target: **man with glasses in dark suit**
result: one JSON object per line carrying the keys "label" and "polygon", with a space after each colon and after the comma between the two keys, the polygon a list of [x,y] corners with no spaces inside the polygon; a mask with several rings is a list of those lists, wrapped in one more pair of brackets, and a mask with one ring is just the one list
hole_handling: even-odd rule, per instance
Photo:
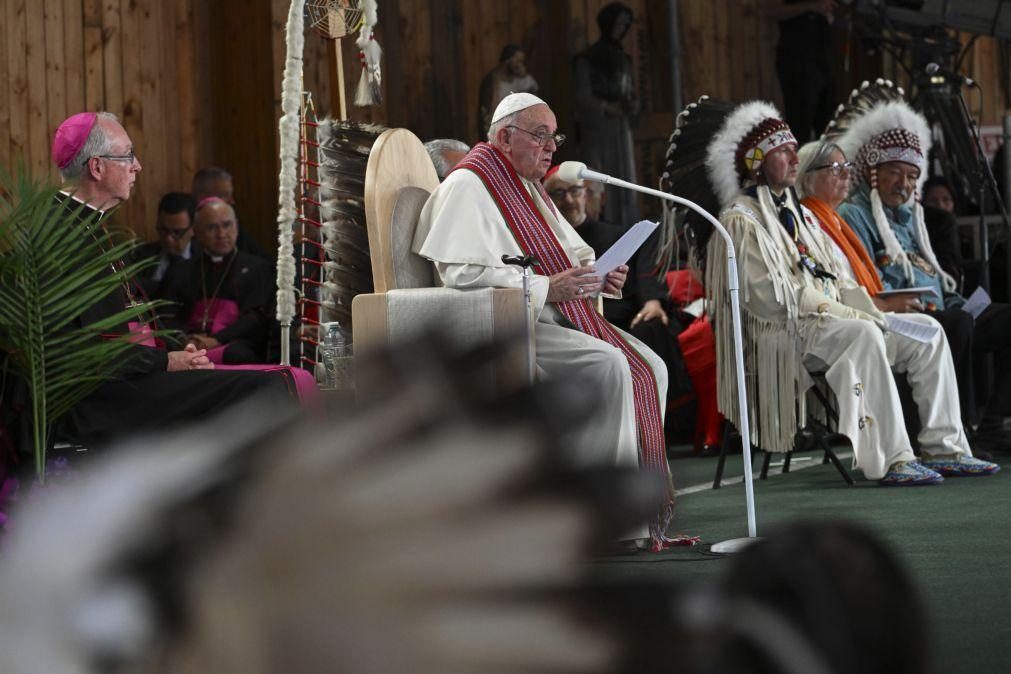
{"label": "man with glasses in dark suit", "polygon": [[157,257],[157,264],[145,270],[136,279],[149,298],[162,298],[162,284],[168,270],[178,262],[197,257],[201,251],[200,243],[193,236],[193,226],[195,210],[195,200],[190,194],[179,192],[169,192],[161,198],[158,208],[156,230],[159,240],[139,245],[133,253],[133,260],[138,261]]}

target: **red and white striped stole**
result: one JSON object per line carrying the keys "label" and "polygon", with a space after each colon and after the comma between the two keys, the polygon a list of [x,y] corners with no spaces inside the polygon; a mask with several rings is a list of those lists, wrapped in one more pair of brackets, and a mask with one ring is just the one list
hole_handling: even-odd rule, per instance
{"label": "red and white striped stole", "polygon": [[[602,340],[622,351],[628,361],[632,376],[639,443],[640,465],[663,476],[667,489],[667,498],[659,513],[650,523],[652,549],[657,551],[672,544],[692,544],[690,539],[668,539],[664,533],[673,513],[674,493],[667,462],[662,418],[655,377],[647,362],[595,309],[591,299],[581,299],[556,303],[556,307],[579,331]],[[539,261],[535,268],[539,274],[549,276],[568,270],[572,265],[562,246],[509,161],[498,149],[486,143],[478,143],[453,170],[470,170],[480,178],[498,206],[510,231],[525,254],[534,256]],[[541,197],[557,216],[551,201],[540,183],[535,183]]]}

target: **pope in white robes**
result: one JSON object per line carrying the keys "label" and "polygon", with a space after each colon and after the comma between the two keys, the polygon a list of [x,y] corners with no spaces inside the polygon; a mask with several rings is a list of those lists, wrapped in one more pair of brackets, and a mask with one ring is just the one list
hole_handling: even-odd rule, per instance
{"label": "pope in white robes", "polygon": [[[502,101],[494,115],[488,138],[492,146],[507,157],[532,203],[556,238],[567,259],[567,270],[549,276],[533,273],[530,284],[532,311],[536,318],[535,347],[538,375],[548,378],[579,378],[597,391],[599,407],[578,431],[576,442],[580,462],[639,466],[639,442],[633,381],[628,360],[619,348],[575,328],[557,304],[588,298],[600,290],[609,295],[619,294],[628,268],[620,268],[601,279],[593,272],[594,253],[546,198],[539,180],[551,165],[551,157],[562,137],[557,136],[555,118],[546,104],[531,94],[513,94]],[[434,263],[443,285],[460,289],[488,287],[522,288],[523,280],[520,268],[503,263],[502,255],[526,255],[501,208],[484,181],[473,170],[454,170],[432,194],[420,215],[413,250]],[[614,328],[652,370],[661,423],[667,388],[667,372],[662,360],[639,340]],[[645,537],[643,531],[633,537]]]}

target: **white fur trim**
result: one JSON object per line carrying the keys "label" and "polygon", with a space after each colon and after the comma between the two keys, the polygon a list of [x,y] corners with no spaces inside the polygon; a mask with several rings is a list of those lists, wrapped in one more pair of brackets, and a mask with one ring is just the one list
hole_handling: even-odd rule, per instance
{"label": "white fur trim", "polygon": [[710,182],[714,186],[721,208],[730,204],[740,192],[746,177],[738,174],[735,159],[738,147],[742,139],[756,126],[764,120],[770,118],[781,119],[781,113],[771,104],[764,101],[751,101],[738,107],[727,117],[707,148],[706,167]]}
{"label": "white fur trim", "polygon": [[[918,193],[927,177],[926,162],[932,144],[930,130],[926,120],[906,103],[899,101],[893,101],[877,105],[863,115],[853,121],[847,131],[835,141],[849,160],[855,160],[860,149],[874,138],[889,129],[900,128],[915,133],[919,138],[924,159],[917,185]],[[863,180],[865,176],[861,175],[859,179]]]}
{"label": "white fur trim", "polygon": [[287,53],[282,84],[282,116],[279,122],[280,168],[277,224],[278,228],[277,297],[276,318],[283,327],[290,326],[296,309],[294,282],[295,274],[293,230],[297,216],[296,196],[298,159],[299,155],[300,110],[302,86],[304,37],[303,22],[304,0],[293,0],[289,8],[286,30]]}

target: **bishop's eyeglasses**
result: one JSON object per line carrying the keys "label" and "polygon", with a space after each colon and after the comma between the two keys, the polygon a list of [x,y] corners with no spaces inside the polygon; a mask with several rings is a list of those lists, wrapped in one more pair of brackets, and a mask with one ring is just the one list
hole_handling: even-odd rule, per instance
{"label": "bishop's eyeglasses", "polygon": [[109,154],[99,155],[93,155],[97,158],[106,159],[112,161],[119,161],[132,164],[136,159],[136,153],[132,150],[126,154],[118,155]]}

